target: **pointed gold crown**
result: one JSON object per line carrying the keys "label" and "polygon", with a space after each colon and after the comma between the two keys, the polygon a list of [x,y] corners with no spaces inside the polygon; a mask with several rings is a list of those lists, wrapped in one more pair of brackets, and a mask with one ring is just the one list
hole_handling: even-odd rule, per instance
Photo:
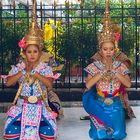
{"label": "pointed gold crown", "polygon": [[30,25],[28,33],[26,34],[24,38],[26,45],[26,46],[31,45],[38,45],[40,50],[41,49],[43,48],[44,39],[43,35],[43,31],[39,28],[36,17],[37,15],[37,10],[36,12],[37,5],[36,0],[32,0],[33,7],[32,8],[32,16],[31,25]]}
{"label": "pointed gold crown", "polygon": [[115,39],[115,33],[113,29],[113,26],[111,21],[109,9],[109,4],[110,6],[109,0],[106,0],[105,9],[105,13],[103,14],[105,14],[103,18],[102,23],[103,27],[101,32],[98,33],[98,37],[99,47],[101,47],[102,43],[107,42],[113,42],[115,44],[116,37]]}

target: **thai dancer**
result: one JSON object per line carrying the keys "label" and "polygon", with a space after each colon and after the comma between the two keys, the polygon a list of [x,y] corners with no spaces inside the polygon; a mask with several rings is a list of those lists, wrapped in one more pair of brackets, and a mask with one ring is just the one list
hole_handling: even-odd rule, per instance
{"label": "thai dancer", "polygon": [[121,85],[128,87],[132,86],[131,85],[131,81],[129,75],[129,71],[125,64],[120,61],[113,60],[113,56],[115,55],[117,49],[116,49],[115,45],[116,39],[116,35],[113,29],[111,21],[109,14],[109,0],[106,0],[106,6],[105,15],[103,21],[103,27],[102,31],[98,34],[99,48],[99,52],[102,56],[100,60],[96,60],[85,68],[85,70],[88,74],[87,80],[86,81],[86,85],[87,89],[83,96],[83,105],[85,109],[90,116],[90,127],[89,134],[91,139],[96,140],[107,140],[111,139],[116,140],[121,140],[125,138],[126,136],[125,115],[125,114],[122,101],[122,96],[120,91]]}
{"label": "thai dancer", "polygon": [[53,75],[52,68],[46,63],[40,62],[40,58],[42,53],[43,45],[43,35],[40,29],[37,24],[36,17],[36,4],[35,0],[33,0],[32,22],[28,32],[22,40],[20,41],[19,46],[21,47],[26,58],[23,62],[17,64],[16,66],[12,66],[6,81],[6,85],[9,86],[13,85],[17,82],[19,83],[19,87],[13,103],[9,109],[7,113],[7,117],[4,130],[4,138],[8,140],[8,139],[19,140],[38,140],[42,139],[53,140],[56,138],[57,134],[56,115],[49,106],[47,89],[50,89],[52,86],[52,79],[56,79],[61,75]]}

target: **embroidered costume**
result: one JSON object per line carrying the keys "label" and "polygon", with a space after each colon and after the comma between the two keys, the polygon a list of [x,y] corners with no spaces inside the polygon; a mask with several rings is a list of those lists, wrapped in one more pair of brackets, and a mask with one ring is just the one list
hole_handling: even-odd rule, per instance
{"label": "embroidered costume", "polygon": [[[119,79],[115,76],[116,73],[122,75],[123,77],[129,74],[130,73],[127,67],[123,62],[118,59],[116,59],[112,60],[111,64],[111,68],[107,69],[105,64],[104,64],[102,60],[102,55],[101,57],[96,59],[96,57],[100,55],[98,51],[98,54],[94,55],[94,61],[85,68],[85,70],[91,78],[91,81],[88,79],[87,83],[89,82],[91,85],[91,82],[97,74],[97,82],[90,89],[86,90],[86,91],[83,96],[83,106],[86,111],[90,116],[90,127],[89,134],[91,139],[96,140],[123,140],[126,136],[125,115],[123,99],[122,99],[124,95],[122,93],[122,84]],[[109,0],[106,0],[105,14],[102,22],[103,26],[102,31],[98,33],[99,48],[101,48],[103,44],[107,42],[111,43],[115,46],[113,51],[117,53],[118,51],[118,47],[117,43],[118,39],[116,39],[116,33],[114,32],[110,16],[109,15]]]}
{"label": "embroidered costume", "polygon": [[[89,133],[91,138],[96,140],[101,139],[122,139],[126,137],[125,126],[125,116],[123,106],[121,101],[120,90],[121,83],[115,78],[110,81],[106,81],[106,79],[99,80],[94,87],[85,93],[83,97],[83,105],[85,109],[89,114],[91,119],[91,127]],[[100,61],[97,61],[92,63],[87,67],[85,69],[86,71],[93,76],[104,68],[104,64]],[[125,65],[120,62],[114,61],[113,65],[119,73],[123,74],[124,75],[129,73],[129,71]]]}
{"label": "embroidered costume", "polygon": [[[130,105],[129,104],[128,93],[124,85],[121,84],[120,89],[120,94],[122,95],[121,97],[123,98],[121,98],[125,112],[125,117],[126,119],[130,119],[135,118],[135,115]],[[122,51],[118,51],[114,56],[114,58],[113,56],[114,61],[118,61],[126,65],[128,69],[131,67],[131,61]],[[91,57],[92,62],[97,61],[101,61],[102,59],[102,57],[100,53],[98,52]]]}
{"label": "embroidered costume", "polygon": [[[57,92],[56,94],[52,88],[49,92],[48,90],[48,103],[51,109],[58,114],[58,118],[61,118],[63,115],[63,110],[60,99],[59,98],[57,94]],[[61,74],[57,72],[60,72],[62,70],[63,66],[63,64],[59,65],[57,64],[55,60],[53,55],[49,53],[45,52],[42,52],[41,59],[40,57],[40,62],[47,63],[51,68],[52,66],[53,73],[56,73],[56,76],[58,76],[52,79],[57,79],[60,75]]]}
{"label": "embroidered costume", "polygon": [[[19,63],[15,66],[11,66],[13,67],[9,73],[8,77],[17,75],[22,73],[22,76],[18,79],[19,87],[17,93],[13,102],[13,106],[11,106],[7,113],[7,117],[4,130],[4,138],[8,140],[8,139],[15,140],[48,140],[52,140],[56,139],[57,133],[56,119],[56,115],[49,106],[49,101],[48,99],[50,95],[48,93],[46,85],[41,82],[44,80],[39,80],[39,78],[33,77],[36,73],[41,77],[40,79],[46,77],[47,78],[51,78],[56,79],[61,75],[58,73],[54,75],[53,74],[52,68],[46,63],[37,61],[36,59],[37,64],[34,68],[30,69],[32,71],[28,71],[27,66],[27,64],[23,62]],[[28,46],[32,45],[36,47],[38,47],[38,53],[42,52],[44,39],[43,38],[43,33],[41,29],[39,27],[36,20],[36,10],[37,4],[35,0],[32,0],[33,4],[32,15],[32,21],[28,32],[25,36],[19,43],[20,48],[25,52],[28,47]],[[30,65],[33,62],[31,61]]]}
{"label": "embroidered costume", "polygon": [[[41,82],[37,80],[32,84],[30,85],[29,81],[26,81],[22,84],[23,79],[24,81],[25,76],[23,76],[18,80],[19,84],[19,85],[23,84],[22,85],[19,98],[17,101],[17,104],[11,107],[7,113],[7,120],[5,125],[4,134],[5,139],[11,139],[30,140],[34,139],[39,140],[40,138],[44,139],[51,138],[55,138],[57,133],[56,121],[53,115],[47,110],[46,105],[43,100],[42,98],[42,94],[38,86],[39,84],[41,88],[46,97],[47,95],[47,90],[45,86]],[[44,63],[41,63],[33,70],[36,71],[42,75],[48,77],[53,76],[52,70],[49,66]],[[9,76],[11,76],[17,73],[25,68],[24,62],[20,64],[15,65],[17,66],[12,66],[12,68],[10,72],[9,71]],[[29,98],[29,97],[33,96],[31,97],[37,97],[37,102],[33,103],[30,103]],[[48,102],[48,98],[46,98],[46,102]]]}

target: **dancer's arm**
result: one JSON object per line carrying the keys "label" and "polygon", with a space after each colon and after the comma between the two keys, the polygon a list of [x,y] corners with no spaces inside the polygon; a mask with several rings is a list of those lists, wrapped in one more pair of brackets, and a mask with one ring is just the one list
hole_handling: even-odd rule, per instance
{"label": "dancer's arm", "polygon": [[129,76],[128,75],[124,75],[119,73],[116,73],[115,76],[122,84],[129,88],[130,86],[131,88],[131,81]]}
{"label": "dancer's arm", "polygon": [[6,86],[10,86],[15,85],[18,80],[22,77],[23,74],[20,70],[18,73],[11,76],[7,77]]}
{"label": "dancer's arm", "polygon": [[46,87],[50,89],[51,87],[52,89],[52,83],[51,78],[47,78],[44,76],[43,76],[37,72],[33,75],[35,77],[33,78],[40,80]]}
{"label": "dancer's arm", "polygon": [[89,89],[98,82],[98,81],[102,76],[102,74],[101,73],[97,73],[95,76],[91,76],[89,73],[86,81],[86,85],[87,89]]}

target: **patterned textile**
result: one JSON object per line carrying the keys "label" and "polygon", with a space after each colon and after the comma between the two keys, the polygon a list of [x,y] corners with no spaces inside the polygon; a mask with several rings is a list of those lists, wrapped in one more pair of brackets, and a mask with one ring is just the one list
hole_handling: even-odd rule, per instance
{"label": "patterned textile", "polygon": [[[127,119],[129,118],[130,119],[135,117],[134,113],[130,105],[129,106],[128,94],[126,90],[124,85],[121,84],[120,90],[122,97],[123,106],[125,110],[126,118]],[[127,66],[127,69],[128,67],[129,69],[132,64],[131,60],[121,51],[119,51],[116,53],[115,54],[113,58],[114,61],[117,61],[122,63],[126,65],[124,66]],[[98,52],[94,54],[91,58],[92,62],[95,61],[101,61],[102,59],[102,54],[101,56],[100,52]]]}
{"label": "patterned textile", "polygon": [[40,103],[36,104],[28,104],[27,100],[26,102],[25,100],[23,107],[21,126],[21,131],[20,140],[30,140],[34,139],[36,140],[40,140],[39,135],[39,127],[41,116],[41,105]]}
{"label": "patterned textile", "polygon": [[[5,124],[4,135],[4,136],[7,140],[8,138],[15,139],[17,138],[21,140],[34,140],[32,139],[39,140],[43,134],[44,139],[45,137],[53,139],[57,136],[57,130],[56,121],[53,114],[49,112],[46,108],[45,104],[42,100],[38,100],[38,102],[32,104],[28,102],[28,100],[19,98],[17,101],[16,105],[11,107],[9,111],[7,113],[7,119]],[[34,96],[41,97],[41,92],[38,88],[37,83],[35,82],[31,85],[28,84],[28,81],[25,81],[23,84],[20,95],[25,97]],[[35,70],[44,76],[53,76],[52,68],[48,66],[44,63],[40,63],[34,70]],[[11,71],[9,73],[10,76],[15,74],[23,69],[24,69],[24,63],[22,63],[12,67]],[[40,81],[39,82],[43,92],[46,94],[47,92],[46,86]],[[24,76],[22,76],[18,81],[20,84],[24,77]],[[43,121],[44,123],[41,122]]]}
{"label": "patterned textile", "polygon": [[125,116],[127,120],[128,119],[136,118],[136,117],[130,105],[129,106],[128,92],[123,84],[122,86],[121,84],[120,89],[121,101],[122,101],[125,112]]}
{"label": "patterned textile", "polygon": [[[39,72],[40,74],[49,78],[53,78],[53,80],[55,80],[59,78],[61,74],[59,73],[55,73],[57,74],[53,75],[52,68],[46,63],[44,63],[40,62],[40,64],[33,70]],[[61,104],[59,99],[57,95],[53,91],[53,93],[52,95],[50,91],[49,96],[49,104],[52,110],[60,114],[59,115],[61,118],[61,114],[63,117],[63,112]],[[23,61],[22,63],[18,63],[16,66],[12,66],[12,69],[10,71],[8,76],[3,76],[3,78],[7,78],[7,77],[15,74],[19,72],[17,71],[23,71],[21,70],[25,69],[25,65]],[[30,96],[31,88],[26,81],[23,86],[23,89],[21,93],[22,96]],[[32,89],[33,87],[34,95],[36,96],[40,96],[37,86],[36,82],[34,85],[33,83]],[[46,92],[46,88],[41,82],[40,85],[42,85],[42,89],[44,93]],[[17,81],[20,83],[23,81],[24,76],[22,77]],[[55,100],[57,101],[52,101]]]}
{"label": "patterned textile", "polygon": [[121,140],[125,138],[126,136],[125,120],[123,107],[121,101],[119,100],[114,101],[113,103],[109,105],[102,101],[98,100],[97,101],[97,96],[99,96],[96,90],[96,89],[95,85],[94,87],[84,93],[83,98],[83,106],[86,111],[90,116],[90,127],[89,134],[90,138],[94,140],[108,139],[116,139]]}
{"label": "patterned textile", "polygon": [[[54,76],[53,73],[52,68],[50,66],[49,67],[47,63],[44,63],[40,62],[34,70],[35,71],[40,73],[41,75],[52,78],[55,80],[59,78],[61,74],[60,73],[56,73]],[[24,70],[25,68],[25,63],[24,62],[20,62],[22,63],[18,63],[15,67],[14,65],[10,66],[13,68],[10,70],[8,77],[9,76],[16,74],[20,71]],[[4,77],[7,78],[7,77],[8,76]],[[21,78],[20,80],[22,80]]]}
{"label": "patterned textile", "polygon": [[[90,116],[90,128],[89,132],[90,138],[94,140],[109,139],[123,139],[126,137],[125,118],[125,114],[122,102],[120,96],[120,89],[121,85],[120,81],[116,78],[112,78],[109,82],[109,80],[105,80],[102,78],[97,82],[95,86],[94,86],[89,90],[84,93],[83,98],[83,104],[84,108],[86,111]],[[86,67],[85,70],[87,72],[92,76],[93,76],[103,70],[105,66],[101,61],[95,61]],[[118,61],[114,61],[113,66],[117,72],[118,72],[124,75],[130,73],[127,67],[122,63]]]}
{"label": "patterned textile", "polygon": [[[98,90],[99,91],[103,91],[101,92],[107,93],[107,94],[112,92],[112,94],[113,94],[118,91],[119,91],[120,86],[121,84],[119,80],[115,78],[114,77],[111,83],[107,81],[103,80],[105,79],[99,80],[99,82],[97,82],[96,87]],[[96,61],[92,63],[85,68],[86,73],[87,72],[93,76],[103,70],[105,65],[100,61]],[[130,72],[126,66],[123,63],[116,61],[113,64],[113,68],[114,66],[115,70],[124,75],[129,74],[127,73],[131,73]],[[99,94],[102,96],[105,96],[103,95]],[[112,87],[112,89],[109,88]]]}
{"label": "patterned textile", "polygon": [[60,100],[59,99],[57,95],[54,91],[52,91],[52,90],[48,92],[48,96],[49,102],[48,101],[49,105],[54,112],[57,112],[60,117],[63,116],[63,111]]}
{"label": "patterned textile", "polygon": [[[113,55],[113,60],[116,61],[118,61],[125,64],[128,68],[130,67],[132,63],[130,59],[121,51],[117,51],[119,52],[115,53],[114,57]],[[94,54],[91,58],[92,63],[94,61],[101,61],[102,60],[102,56],[99,51],[98,52]]]}
{"label": "patterned textile", "polygon": [[16,106],[12,106],[8,111],[7,113],[7,117],[5,125],[5,129],[4,134],[5,136],[5,133],[10,125],[16,120],[14,119],[18,119],[21,115],[21,107]]}

